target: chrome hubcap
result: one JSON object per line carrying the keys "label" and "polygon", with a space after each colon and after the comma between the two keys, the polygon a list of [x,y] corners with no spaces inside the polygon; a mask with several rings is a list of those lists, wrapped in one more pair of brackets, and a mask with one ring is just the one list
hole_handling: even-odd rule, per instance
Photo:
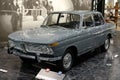
{"label": "chrome hubcap", "polygon": [[108,49],[110,44],[108,43],[110,43],[108,38],[106,41],[105,39],[105,49],[107,50]]}
{"label": "chrome hubcap", "polygon": [[72,57],[70,53],[68,53],[64,56],[63,60],[63,64],[64,68],[69,68],[72,62]]}

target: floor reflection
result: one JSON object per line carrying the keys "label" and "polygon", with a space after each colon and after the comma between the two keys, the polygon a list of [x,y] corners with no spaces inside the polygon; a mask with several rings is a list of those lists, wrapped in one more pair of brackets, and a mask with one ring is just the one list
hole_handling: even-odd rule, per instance
{"label": "floor reflection", "polygon": [[34,80],[35,75],[37,75],[37,73],[38,73],[40,69],[33,66],[31,65],[33,64],[28,64],[21,62],[21,66],[20,70],[19,75],[17,78],[17,80]]}

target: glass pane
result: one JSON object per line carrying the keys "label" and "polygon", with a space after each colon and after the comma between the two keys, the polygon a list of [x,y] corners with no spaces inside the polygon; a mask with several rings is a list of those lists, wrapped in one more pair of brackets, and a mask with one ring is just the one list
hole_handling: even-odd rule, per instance
{"label": "glass pane", "polygon": [[92,27],[94,24],[92,17],[89,13],[88,15],[85,15],[83,19],[83,26],[85,26]]}

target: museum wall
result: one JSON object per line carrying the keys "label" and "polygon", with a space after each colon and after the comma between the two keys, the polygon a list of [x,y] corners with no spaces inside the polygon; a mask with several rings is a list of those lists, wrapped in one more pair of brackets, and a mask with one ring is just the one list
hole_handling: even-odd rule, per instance
{"label": "museum wall", "polygon": [[42,23],[44,19],[45,19],[49,12],[56,11],[63,11],[80,10],[90,10],[91,8],[91,0],[0,0],[0,43],[1,41],[5,41],[7,40],[7,36],[11,33],[19,30],[32,28],[39,27]]}

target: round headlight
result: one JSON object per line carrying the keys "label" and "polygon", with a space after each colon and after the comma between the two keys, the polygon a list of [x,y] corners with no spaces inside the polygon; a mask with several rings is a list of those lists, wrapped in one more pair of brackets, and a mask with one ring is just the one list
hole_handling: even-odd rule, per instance
{"label": "round headlight", "polygon": [[53,54],[53,50],[49,47],[45,45],[39,45],[35,44],[37,45],[33,44],[28,45],[30,44],[28,44],[26,47],[26,49],[28,52],[32,52],[40,54]]}
{"label": "round headlight", "polygon": [[41,48],[41,52],[43,52],[43,54],[53,54],[53,51],[50,47],[44,46],[42,47]]}

